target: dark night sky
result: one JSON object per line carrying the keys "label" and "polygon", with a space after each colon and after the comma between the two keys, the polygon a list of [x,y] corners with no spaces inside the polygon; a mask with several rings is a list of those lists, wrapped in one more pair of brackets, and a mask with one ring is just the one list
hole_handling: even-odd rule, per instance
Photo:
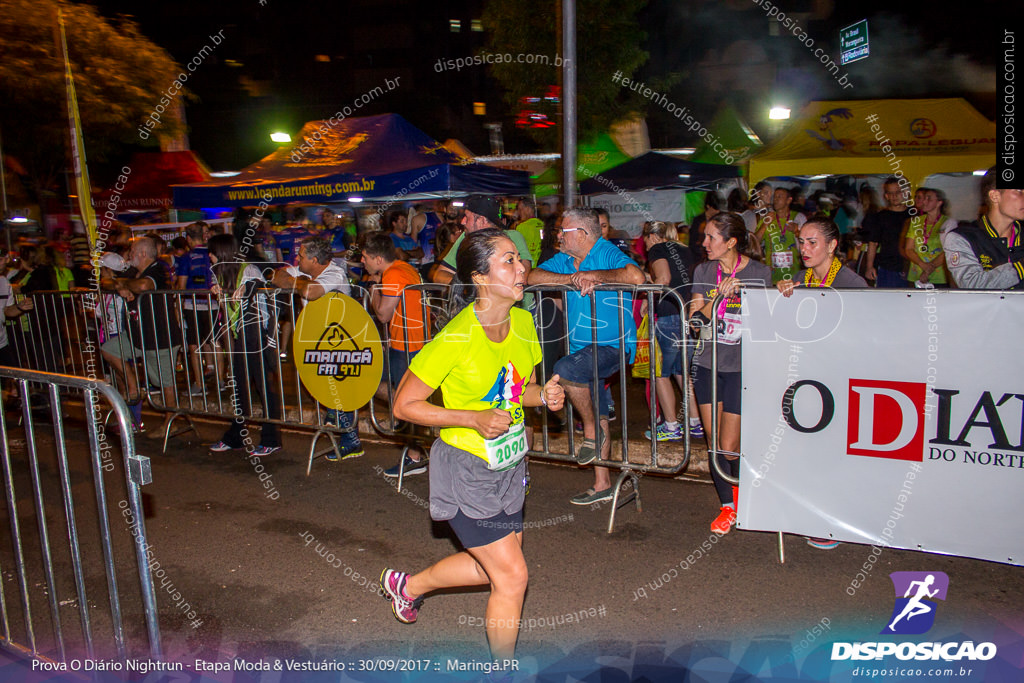
{"label": "dark night sky", "polygon": [[[236,168],[249,164],[274,149],[267,133],[278,127],[295,132],[303,121],[328,116],[364,90],[358,87],[360,74],[409,73],[417,86],[368,106],[361,113],[398,112],[435,138],[459,137],[478,155],[489,151],[482,125],[468,110],[473,99],[486,99],[490,113],[502,106],[499,87],[483,73],[456,78],[431,74],[429,67],[438,55],[470,54],[483,45],[484,34],[468,32],[469,20],[481,15],[483,2],[471,0],[439,0],[435,2],[274,0],[249,0],[156,2],[149,4],[116,0],[95,2],[104,15],[131,14],[145,33],[183,65],[221,28],[227,39],[186,84],[198,98],[187,105],[191,146],[214,168]],[[906,0],[899,2],[837,2],[826,20],[810,22],[807,28],[820,44],[835,45],[839,28],[866,17],[872,27],[890,26],[896,43],[918,34],[921,46],[906,55],[907,79],[920,82],[922,73],[936,82],[908,95],[896,72],[877,79],[872,96],[960,95],[943,90],[941,67],[928,74],[938,49],[945,54],[964,54],[979,67],[994,69],[996,50],[993,37],[999,28],[990,18],[1008,3],[976,2],[944,13],[925,0]],[[688,69],[687,61],[701,58],[718,47],[751,31],[755,39],[767,33],[764,11],[748,0],[710,1],[651,0],[640,16],[651,58],[638,76],[656,75]],[[796,39],[789,36],[775,40],[769,54],[783,68],[813,62]],[[686,144],[687,140],[655,118],[649,119],[653,146]],[[532,141],[510,125],[504,125],[506,153],[535,151]],[[778,3],[793,12],[810,10],[816,3],[809,0]],[[448,31],[449,18],[461,17],[465,25],[458,36]],[[873,52],[887,36],[871,32]],[[891,16],[890,25],[874,21],[881,11]],[[707,117],[713,113],[719,102],[703,102]],[[870,73],[871,57],[858,66],[861,73]],[[986,115],[985,104],[969,97]],[[330,62],[316,61],[315,55],[329,56]],[[503,120],[510,123],[512,113],[505,110]],[[700,93],[686,92],[688,102]],[[556,1],[549,8],[554,22]],[[807,99],[820,96],[812,90]]]}

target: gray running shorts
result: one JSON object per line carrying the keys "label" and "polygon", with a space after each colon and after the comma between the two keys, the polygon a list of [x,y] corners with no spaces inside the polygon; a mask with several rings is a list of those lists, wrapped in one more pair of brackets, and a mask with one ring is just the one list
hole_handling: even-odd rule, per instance
{"label": "gray running shorts", "polygon": [[503,512],[510,515],[522,510],[525,497],[526,458],[507,471],[490,471],[484,460],[468,452],[449,445],[438,437],[431,447],[429,468],[431,517],[438,521],[450,520],[461,510],[464,515],[472,519],[488,519]]}

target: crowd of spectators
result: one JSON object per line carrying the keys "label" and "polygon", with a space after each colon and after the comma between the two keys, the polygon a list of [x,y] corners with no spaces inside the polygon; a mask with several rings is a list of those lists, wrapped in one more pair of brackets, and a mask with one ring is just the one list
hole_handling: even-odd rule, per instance
{"label": "crowd of spectators", "polygon": [[[866,184],[839,197],[820,191],[805,199],[802,188],[758,183],[750,192],[706,193],[702,210],[689,224],[651,221],[635,237],[614,229],[604,209],[561,209],[522,198],[505,200],[483,197],[399,207],[372,216],[299,209],[276,217],[238,213],[230,223],[213,227],[200,220],[174,236],[112,226],[94,279],[85,236],[60,233],[48,242],[26,241],[11,253],[0,249],[0,362],[53,370],[34,349],[40,344],[64,349],[59,324],[37,324],[32,340],[33,293],[102,287],[93,314],[104,359],[130,402],[139,400],[146,386],[174,406],[179,395],[259,396],[266,416],[282,416],[281,399],[267,382],[268,371],[253,374],[252,365],[277,367],[288,361],[290,325],[306,302],[332,292],[368,291],[368,310],[380,324],[389,349],[380,398],[388,398],[424,341],[426,329],[445,324],[445,315],[424,316],[409,287],[425,282],[457,284],[455,255],[467,234],[499,227],[514,244],[530,285],[559,285],[569,288],[564,311],[560,297],[525,295],[519,305],[537,316],[548,376],[558,375],[580,419],[583,437],[578,459],[581,464],[608,459],[608,423],[616,417],[609,385],[620,371],[620,346],[632,363],[639,320],[648,314],[663,360],[648,393],[656,403],[659,424],[646,438],[668,441],[703,436],[710,413],[710,382],[719,381],[720,445],[730,471],[739,448],[738,376],[738,354],[726,347],[719,356],[721,378],[710,379],[707,355],[696,351],[694,377],[683,376],[697,348],[683,337],[695,312],[707,318],[716,292],[731,296],[718,317],[735,316],[737,283],[754,280],[786,289],[814,282],[846,286],[1020,289],[1024,272],[1024,199],[1019,191],[995,189],[991,172],[981,183],[984,211],[976,223],[957,225],[943,191],[921,186],[912,197],[895,177],[884,181],[882,207]],[[666,286],[675,294],[662,297],[651,312],[627,293],[595,289],[604,284],[638,285],[646,282]],[[343,456],[362,454],[350,415],[327,406],[327,423],[346,428]],[[607,470],[597,467],[593,486],[571,502],[590,505],[612,496]],[[426,471],[425,452],[412,444],[403,467],[407,475]],[[544,331],[568,330],[569,353],[547,341]],[[180,289],[180,307],[144,293]],[[212,450],[240,448],[238,433],[228,431]],[[280,436],[271,431],[259,448],[264,456],[280,447]],[[252,299],[254,289],[266,287],[281,289],[274,301]],[[231,353],[225,333],[259,347]],[[723,506],[735,504],[735,494],[718,481]],[[244,324],[239,311],[259,311],[259,325]],[[129,370],[144,356],[147,377]],[[716,529],[724,534],[731,524],[716,520]],[[699,413],[680,409],[685,404],[700,406]],[[591,296],[596,297],[596,319],[592,317]],[[595,337],[598,371],[593,374]],[[619,309],[628,311],[621,326]]]}

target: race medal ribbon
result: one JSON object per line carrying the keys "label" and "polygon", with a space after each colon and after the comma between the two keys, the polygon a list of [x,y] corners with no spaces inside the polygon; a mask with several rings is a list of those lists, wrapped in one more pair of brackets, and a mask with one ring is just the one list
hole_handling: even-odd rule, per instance
{"label": "race medal ribbon", "polygon": [[[722,280],[722,272],[720,261],[717,265],[716,284],[716,288],[720,287]],[[724,299],[719,308],[718,314],[720,318],[725,314],[728,299]],[[742,256],[738,256],[737,261],[729,277],[734,277],[738,269]],[[739,298],[737,297],[729,297],[732,298]]]}
{"label": "race medal ribbon", "polygon": [[842,267],[842,265],[838,258],[833,257],[832,263],[831,263],[827,274],[824,281],[818,281],[814,273],[812,268],[808,268],[805,273],[804,282],[804,286],[826,287],[830,287],[836,276]]}
{"label": "race medal ribbon", "polygon": [[[738,295],[722,301],[718,311],[718,316],[722,323],[722,327],[719,334],[718,341],[724,344],[731,345],[738,344],[740,340],[741,324],[742,320],[739,313],[726,313],[727,305],[729,300],[738,300]],[[717,267],[716,287],[720,287],[722,280],[722,271],[720,262]],[[738,269],[742,256],[738,256],[737,261],[729,277],[734,277]]]}

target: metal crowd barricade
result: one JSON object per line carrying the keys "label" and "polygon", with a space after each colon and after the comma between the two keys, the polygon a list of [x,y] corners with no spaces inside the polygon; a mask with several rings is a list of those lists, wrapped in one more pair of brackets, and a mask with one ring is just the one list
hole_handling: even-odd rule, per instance
{"label": "metal crowd barricade", "polygon": [[[139,294],[131,305],[114,292],[42,292],[32,294],[35,309],[7,323],[11,343],[20,367],[60,369],[70,374],[92,378],[105,377],[127,398],[146,398],[151,408],[169,415],[160,435],[164,452],[171,438],[189,431],[198,432],[193,417],[209,417],[252,421],[314,430],[307,466],[307,476],[315,459],[333,452],[341,458],[338,436],[358,429],[359,410],[345,429],[330,420],[334,412],[312,399],[302,385],[294,364],[286,361],[284,326],[293,331],[299,312],[297,296],[280,289],[262,289],[255,294],[263,299],[262,321],[270,334],[256,339],[246,333],[237,338],[225,328],[226,303],[208,291],[150,291]],[[374,426],[385,436],[399,435],[376,415],[370,415]],[[355,286],[351,296],[368,309],[369,292]],[[439,289],[424,296],[424,306],[438,306]],[[199,347],[199,368],[190,360],[189,344]],[[113,329],[107,329],[102,310],[113,309]],[[104,342],[113,359],[102,359],[99,350]],[[187,421],[183,429],[174,429],[180,419]],[[318,450],[321,439],[329,439],[329,445]],[[242,359],[233,369],[230,362],[234,356]],[[111,363],[117,363],[118,372],[112,371]]]}
{"label": "metal crowd barricade", "polygon": [[[247,333],[237,338],[225,327],[226,309],[224,300],[205,290],[171,290],[142,292],[130,304],[112,291],[39,292],[31,294],[35,308],[16,319],[7,321],[10,342],[20,367],[57,369],[80,377],[107,378],[125,398],[145,398],[151,408],[169,415],[160,436],[164,453],[171,438],[190,431],[198,433],[193,417],[208,417],[250,421],[314,430],[306,471],[309,475],[314,459],[332,453],[342,458],[338,436],[358,430],[358,410],[347,429],[332,422],[333,411],[317,402],[304,389],[293,363],[288,362],[283,327],[293,330],[300,310],[292,292],[276,289],[260,289],[255,296],[262,299],[262,319],[243,321],[261,323],[270,333],[258,339]],[[351,294],[364,308],[369,306],[369,293],[356,286]],[[191,362],[189,346],[198,347],[199,365]],[[376,426],[385,436],[394,434],[377,419]],[[115,313],[108,326],[103,311],[109,308]],[[329,445],[318,450],[321,439],[329,439]],[[237,356],[242,359],[233,369],[231,359]],[[103,345],[113,358],[99,354]],[[175,430],[175,424],[185,419],[185,427]]]}
{"label": "metal crowd barricade", "polygon": [[[163,442],[165,451],[169,438],[196,428],[191,417],[215,417],[315,430],[310,447],[307,469],[308,475],[316,458],[333,452],[338,458],[342,457],[337,438],[340,434],[357,430],[358,413],[349,428],[342,428],[331,422],[333,411],[314,400],[304,388],[294,363],[288,362],[290,338],[299,314],[297,297],[290,291],[272,288],[256,290],[241,323],[243,331],[236,337],[227,323],[227,299],[215,297],[210,291],[153,291],[140,294],[140,311],[152,313],[142,327],[143,343],[156,340],[158,346],[167,343],[174,349],[187,350],[190,340],[200,342],[199,349],[202,367],[212,368],[211,377],[198,376],[186,358],[181,371],[169,366],[177,352],[148,354],[142,359],[146,374],[164,378],[173,373],[175,377],[166,395],[150,392],[150,403],[158,410],[169,413]],[[173,431],[173,424],[180,416],[189,421],[189,428]],[[330,444],[326,449],[316,450],[321,438],[329,438]],[[186,330],[193,324],[201,334],[199,339]],[[209,332],[202,320],[205,310],[210,315]],[[360,291],[353,291],[356,301],[366,298]],[[160,327],[161,323],[167,327],[167,334]]]}
{"label": "metal crowd barricade", "polygon": [[74,351],[78,328],[71,322],[75,320],[73,314],[73,295],[67,292],[52,291],[29,294],[34,307],[22,323],[25,334],[23,338],[29,351],[23,366],[46,372],[65,372],[66,362],[72,360],[68,354]]}
{"label": "metal crowd barricade", "polygon": [[[14,652],[49,662],[67,662],[70,655],[82,656],[67,640],[75,630],[88,658],[119,658],[122,662],[139,651],[129,649],[124,613],[139,610],[144,616],[150,658],[162,658],[155,592],[147,558],[147,543],[140,487],[151,482],[150,461],[136,453],[128,408],[119,394],[107,383],[79,377],[0,367],[0,378],[15,382],[22,395],[21,426],[10,426],[3,401],[0,397],[0,436],[4,444],[0,454],[6,503],[5,515],[11,531],[10,546],[0,549],[0,562],[16,575],[19,602],[7,600],[6,582],[0,585],[1,645]],[[118,468],[99,419],[101,397],[111,406],[119,429],[126,498],[114,508],[109,507],[106,474]],[[109,516],[122,517],[129,509],[136,523],[131,530],[140,583],[122,583],[126,576],[123,531],[115,538]],[[52,429],[50,435],[36,426],[44,420],[32,411],[30,386],[45,388]],[[84,496],[75,497],[72,471],[74,467],[90,469],[95,491],[95,508]],[[67,424],[60,389],[73,389],[83,396],[81,423]],[[69,430],[86,430],[88,453],[68,452]],[[102,584],[89,577],[103,571],[109,612],[89,607],[105,602],[96,598]],[[26,527],[30,499],[39,536],[37,546]],[[44,599],[49,608],[49,632],[44,635],[45,618],[34,612],[35,604]],[[51,519],[58,506],[56,488],[63,506],[63,520]],[[73,629],[74,619],[64,620],[77,610],[78,629]],[[126,587],[137,588],[139,593],[128,592]],[[108,650],[111,642],[117,653]]]}
{"label": "metal crowd barricade", "polygon": [[34,307],[17,318],[6,321],[9,343],[16,357],[19,367],[51,372],[63,372],[75,345],[72,341],[74,324],[69,322],[67,311],[67,299],[75,296],[71,292],[50,291],[15,296],[18,301],[31,300]]}
{"label": "metal crowd barricade", "polygon": [[[138,313],[118,331],[116,346],[127,360],[122,364],[152,408],[169,414],[162,439],[164,452],[171,437],[196,429],[192,417],[212,417],[315,430],[308,457],[307,476],[316,458],[332,452],[341,458],[338,437],[345,432],[358,429],[358,414],[346,430],[329,421],[329,411],[308,395],[293,364],[287,362],[285,326],[293,329],[298,316],[297,299],[291,292],[275,289],[258,290],[257,297],[265,297],[267,335],[255,339],[243,333],[238,339],[227,330],[225,301],[206,291],[150,291],[139,294],[134,305],[127,308]],[[688,466],[691,449],[689,430],[685,428],[682,453],[666,453],[656,438],[655,386],[656,368],[652,361],[648,377],[652,384],[648,423],[652,433],[647,457],[630,459],[627,382],[632,378],[625,348],[619,344],[619,405],[623,408],[617,458],[600,459],[594,464],[619,470],[608,527],[613,530],[616,509],[634,500],[640,511],[639,474],[676,475]],[[57,307],[45,297],[74,300],[75,315],[65,315],[60,339],[87,340],[66,345],[47,342],[39,332],[28,335],[30,350],[18,356],[43,357],[75,374],[97,376],[81,348],[99,345],[100,325],[91,322],[85,313],[97,306],[95,292],[35,294],[44,298],[44,311]],[[539,339],[548,357],[569,354],[569,330],[565,317],[555,331],[543,317],[553,304],[565,312],[570,288],[562,286],[532,286],[527,289],[539,297],[535,314]],[[399,467],[398,490],[402,488],[406,453],[413,444],[427,445],[439,430],[418,434],[408,425],[396,426],[393,410],[394,391],[385,374],[383,385],[389,409],[385,418],[371,400],[368,409],[371,425],[384,436],[407,439]],[[552,439],[549,411],[541,411],[540,448],[531,448],[531,458],[575,463],[574,407],[567,401],[566,438],[561,444]],[[633,286],[601,285],[597,290],[616,292],[620,330],[628,314],[626,301],[641,296],[652,313],[659,297],[671,297],[685,310],[680,294],[656,285]],[[437,322],[436,312],[447,308],[447,285],[422,284],[408,288],[420,292],[421,317]],[[199,341],[201,364],[197,372],[188,356],[189,340]],[[353,297],[370,311],[370,291],[354,288]],[[600,425],[597,382],[591,386],[595,424]],[[681,398],[685,424],[692,412],[687,390]],[[538,374],[541,385],[548,380],[551,362],[543,363]],[[128,385],[118,372],[109,374],[127,395]],[[653,351],[657,342],[653,323],[649,326],[647,341]],[[605,436],[598,427],[595,441],[600,454]],[[680,316],[679,339],[686,339],[685,316]],[[683,353],[683,377],[689,377],[688,354]],[[590,296],[591,318],[597,318],[596,298]],[[184,417],[187,427],[173,432],[174,423]],[[389,348],[388,326],[383,326],[384,349]],[[432,324],[423,332],[426,342],[433,338]],[[317,447],[322,438],[330,439],[329,446],[319,451]],[[621,496],[626,481],[632,484],[632,493]],[[202,340],[186,330],[191,327],[201,333]],[[205,365],[211,366],[213,377],[205,377]],[[241,357],[238,367],[232,368],[231,358]],[[592,345],[596,345],[596,330],[592,330]],[[407,361],[411,350],[405,345]]]}
{"label": "metal crowd barricade", "polygon": [[[726,473],[719,462],[718,429],[718,381],[718,357],[719,309],[721,304],[727,298],[718,293],[712,303],[711,332],[711,416],[710,429],[708,435],[708,454],[709,464],[725,481],[735,486],[739,484],[739,479]],[[742,298],[742,287],[740,294]]]}
{"label": "metal crowd barricade", "polygon": [[[19,367],[30,370],[56,372],[95,379],[106,379],[125,397],[129,396],[128,378],[138,387],[138,364],[129,360],[123,364],[126,374],[110,372],[110,364],[102,355],[100,346],[105,343],[122,357],[130,359],[134,332],[131,326],[126,326],[118,315],[127,309],[126,302],[115,293],[75,290],[65,291],[36,292],[20,298],[32,298],[33,309],[12,320],[7,321],[8,339]],[[108,324],[103,311],[112,311],[116,317]],[[77,389],[63,386],[61,391],[75,393]]]}
{"label": "metal crowd barricade", "polygon": [[[718,382],[713,380],[711,384],[711,422],[708,437],[708,452],[709,464],[725,481],[736,487],[739,483],[739,478],[726,473],[719,462],[718,453],[718,411],[714,408],[718,403]],[[711,334],[711,378],[718,378],[718,356],[719,310],[721,304],[727,298],[718,293],[712,303]],[[741,299],[745,290],[766,288],[741,283],[740,294]]]}
{"label": "metal crowd barricade", "polygon": [[[595,443],[599,456],[593,465],[620,470],[615,484],[607,532],[612,533],[617,509],[630,502],[636,502],[638,512],[642,510],[639,488],[639,475],[648,474],[676,475],[688,466],[691,452],[689,429],[684,429],[683,449],[679,463],[668,464],[665,451],[660,453],[656,434],[655,383],[657,376],[654,352],[657,342],[653,321],[648,327],[648,341],[651,354],[648,376],[652,395],[649,404],[649,424],[651,432],[649,458],[645,461],[635,462],[630,459],[629,444],[627,384],[632,377],[625,346],[618,344],[619,404],[623,409],[620,419],[619,458],[605,460],[601,456],[605,435],[600,427],[598,379],[591,383],[591,397],[595,422]],[[660,285],[599,285],[595,291],[616,292],[619,330],[623,330],[626,316],[633,316],[632,306],[626,304],[628,293],[630,303],[636,294],[646,299],[649,318],[652,322],[657,297],[671,297],[685,312],[685,303],[677,292]],[[534,285],[526,289],[538,295],[537,317],[543,314],[543,296],[556,296],[564,313],[558,340],[549,339],[548,326],[543,319],[538,319],[538,336],[543,348],[551,348],[550,341],[560,342],[562,356],[570,352],[568,321],[564,314],[568,309],[568,294],[574,288],[554,285]],[[554,450],[551,442],[548,411],[542,411],[541,450],[531,449],[530,456],[539,459],[575,463],[574,407],[566,397],[566,413],[567,451]],[[593,354],[593,376],[597,378],[598,370],[596,326],[591,326],[591,346],[596,350]],[[692,412],[685,382],[682,400],[685,426]],[[538,382],[542,385],[548,381],[548,365],[542,363]],[[590,296],[591,319],[598,322],[596,297]],[[686,340],[685,316],[681,314],[678,340]],[[689,377],[687,353],[682,354],[683,378]],[[631,492],[621,499],[623,487],[628,480],[631,484]]]}

